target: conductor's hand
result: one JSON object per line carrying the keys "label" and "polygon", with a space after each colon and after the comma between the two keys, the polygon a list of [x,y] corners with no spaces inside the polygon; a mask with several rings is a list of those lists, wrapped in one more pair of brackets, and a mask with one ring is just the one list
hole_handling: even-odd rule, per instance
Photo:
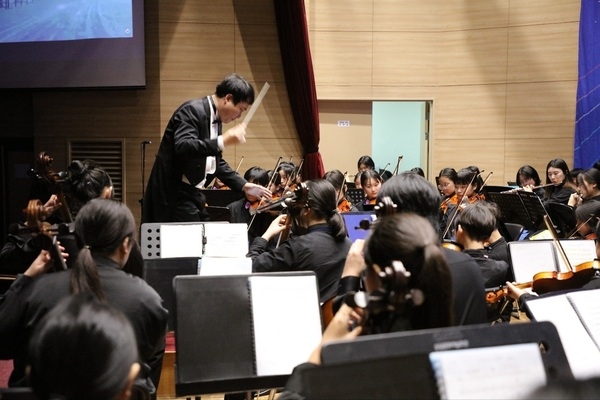
{"label": "conductor's hand", "polygon": [[242,123],[234,126],[222,134],[223,140],[223,144],[226,148],[229,145],[240,143],[245,143],[246,141],[245,137],[246,133],[246,124]]}
{"label": "conductor's hand", "polygon": [[261,198],[265,197],[271,199],[272,195],[271,191],[267,188],[253,183],[247,182],[242,188],[243,192],[247,195],[250,195],[260,199]]}
{"label": "conductor's hand", "polygon": [[35,277],[43,274],[50,269],[53,264],[53,261],[48,251],[46,250],[41,250],[38,256],[32,263],[24,273],[24,275],[31,277]]}
{"label": "conductor's hand", "polygon": [[342,274],[342,277],[349,276],[354,276],[359,277],[361,273],[366,267],[363,253],[365,241],[362,239],[356,239],[349,249],[345,262],[344,267]]}
{"label": "conductor's hand", "polygon": [[280,215],[272,221],[270,225],[262,236],[265,240],[269,241],[284,230],[286,223],[286,219],[287,215]]}
{"label": "conductor's hand", "polygon": [[316,364],[320,364],[320,354],[323,345],[331,341],[341,339],[350,339],[355,338],[361,334],[362,330],[362,326],[357,326],[352,328],[355,324],[357,316],[356,313],[349,305],[343,304],[333,318],[323,333],[322,339],[318,347],[312,353],[308,361]]}

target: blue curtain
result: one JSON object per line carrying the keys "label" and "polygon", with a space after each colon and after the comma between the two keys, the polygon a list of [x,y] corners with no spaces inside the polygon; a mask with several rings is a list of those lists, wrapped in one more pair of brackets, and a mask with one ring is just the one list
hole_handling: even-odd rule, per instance
{"label": "blue curtain", "polygon": [[578,77],[574,149],[574,167],[586,169],[592,167],[594,163],[600,159],[600,2],[591,0],[582,0],[581,7],[579,41],[579,54]]}

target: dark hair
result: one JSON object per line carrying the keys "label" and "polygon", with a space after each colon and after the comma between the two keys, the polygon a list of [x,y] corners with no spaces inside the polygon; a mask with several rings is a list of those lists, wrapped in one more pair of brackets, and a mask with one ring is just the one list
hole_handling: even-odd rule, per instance
{"label": "dark hair", "polygon": [[457,171],[457,176],[455,184],[460,185],[469,185],[470,183],[475,186],[474,192],[479,192],[483,185],[483,180],[481,177],[479,168],[474,166],[468,166],[470,167],[463,168]]}
{"label": "dark hair", "polygon": [[363,188],[370,179],[373,179],[382,183],[383,183],[383,180],[379,173],[374,170],[367,169],[361,173],[360,181]]}
{"label": "dark hair", "polygon": [[284,171],[285,174],[288,179],[294,176],[296,171],[295,166],[293,163],[285,161],[282,161],[277,168],[277,172]]}
{"label": "dark hair", "polygon": [[257,166],[253,166],[246,171],[244,175],[244,179],[249,182],[257,184],[263,186],[267,186],[269,182],[269,176],[266,170],[262,168]]}
{"label": "dark hair", "polygon": [[442,198],[435,186],[424,178],[416,174],[408,172],[403,172],[400,174],[392,177],[383,184],[377,195],[377,202],[381,202],[384,197],[389,197],[396,206],[398,212],[407,211],[413,212],[428,219],[434,229],[439,231],[439,209]]}
{"label": "dark hair", "polygon": [[328,181],[333,185],[335,189],[343,193],[345,192],[346,181],[345,180],[345,175],[341,171],[337,170],[332,170],[325,173],[323,179]]}
{"label": "dark hair", "polygon": [[411,169],[410,172],[416,173],[423,177],[425,177],[425,174],[423,169],[419,167],[415,167]]}
{"label": "dark hair", "polygon": [[[405,312],[405,317],[409,319],[411,329],[418,329],[453,326],[453,301],[450,271],[441,249],[436,231],[424,218],[413,213],[401,212],[391,215],[387,215],[379,218],[365,245],[365,260],[367,267],[372,270],[375,263],[383,270],[392,266],[394,261],[400,261],[410,274],[407,287],[400,287],[402,279],[397,276],[383,278],[380,273],[381,282],[384,292],[391,296],[390,300],[396,312]],[[418,307],[407,303],[406,296],[410,289],[420,289],[424,295],[424,303]],[[393,267],[386,270],[395,275]],[[383,282],[385,278],[390,278],[390,282]],[[404,305],[408,306],[408,310],[403,310]]]}
{"label": "dark hair", "polygon": [[105,299],[101,285],[96,264],[92,255],[110,256],[120,245],[125,238],[129,238],[132,246],[136,236],[136,227],[133,215],[128,207],[123,203],[109,199],[96,198],[90,201],[81,208],[75,220],[74,231],[79,243],[82,247],[72,268],[71,281],[71,293],[75,294],[83,292],[92,293],[101,300]]}
{"label": "dark hair", "polygon": [[369,169],[375,169],[375,164],[373,160],[370,156],[366,155],[364,155],[359,158],[357,162],[357,169],[360,169],[360,166],[361,164],[366,166],[368,170]]}
{"label": "dark hair", "polygon": [[600,170],[594,168],[590,168],[578,174],[577,179],[577,183],[582,185],[584,180],[585,181],[590,184],[596,184],[598,189],[600,189]]}
{"label": "dark hair", "polygon": [[515,182],[519,185],[520,185],[520,176],[522,176],[526,179],[533,179],[534,181],[534,186],[538,186],[541,184],[541,180],[537,171],[535,168],[529,165],[525,165],[521,167],[520,167],[516,174]]}
{"label": "dark hair", "polygon": [[55,398],[66,399],[75,399],[104,400],[115,399],[127,387],[131,365],[138,361],[138,353],[136,339],[130,322],[123,313],[108,305],[102,304],[89,295],[77,295],[64,298],[43,318],[33,335],[29,345],[29,351],[31,368],[30,377],[34,393],[42,400]]}
{"label": "dark hair", "polygon": [[305,182],[308,189],[308,205],[318,218],[326,219],[328,225],[332,232],[332,234],[337,242],[343,241],[347,236],[346,226],[343,217],[337,211],[337,199],[335,189],[331,183],[322,179],[316,180],[309,180]]}
{"label": "dark hair", "polygon": [[274,186],[279,186],[281,183],[281,178],[279,174],[275,171],[271,170],[268,170],[267,173],[268,173],[269,181],[273,180],[272,184],[276,185]]}
{"label": "dark hair", "polygon": [[249,104],[253,104],[255,95],[253,86],[243,77],[235,73],[231,73],[224,78],[216,87],[215,93],[217,97],[222,98],[229,94],[232,94],[233,103],[237,105],[240,102],[245,102]]}
{"label": "dark hair", "polygon": [[595,230],[597,221],[597,217],[600,217],[600,201],[591,200],[593,201],[586,201],[581,204],[575,208],[575,219],[577,222],[577,224],[587,221],[586,224],[590,229]]}
{"label": "dark hair", "polygon": [[461,226],[468,236],[473,239],[479,241],[487,241],[496,227],[496,217],[489,207],[481,202],[475,202],[477,203],[468,204],[458,215],[456,219],[456,224]]}
{"label": "dark hair", "polygon": [[69,176],[67,188],[72,200],[82,205],[86,203],[90,200],[101,196],[106,187],[112,187],[112,182],[108,173],[99,165],[93,160],[87,159],[83,161],[75,160],[68,166]]}
{"label": "dark hair", "polygon": [[453,168],[445,168],[441,170],[438,175],[438,178],[445,177],[446,177],[452,181],[452,182],[456,182],[457,177],[457,173],[455,169]]}
{"label": "dark hair", "polygon": [[[546,167],[546,179],[545,183],[550,185],[551,181],[548,175],[548,170],[550,167],[560,169],[564,173],[565,179],[558,187],[558,188],[562,188],[568,178],[569,180],[569,169],[567,164],[564,160],[560,159],[554,159],[549,161]],[[545,188],[546,196],[548,199],[551,195],[557,188],[557,186],[552,185]]]}

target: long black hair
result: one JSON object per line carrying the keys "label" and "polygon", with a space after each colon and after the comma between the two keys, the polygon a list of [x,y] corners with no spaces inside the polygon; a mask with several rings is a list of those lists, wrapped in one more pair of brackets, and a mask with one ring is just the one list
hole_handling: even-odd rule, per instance
{"label": "long black hair", "polygon": [[83,292],[93,293],[98,299],[103,300],[104,296],[100,281],[96,264],[93,255],[97,255],[107,257],[114,253],[121,244],[125,238],[129,238],[132,246],[135,241],[136,235],[136,228],[134,218],[129,208],[123,203],[109,199],[96,198],[90,201],[81,208],[75,220],[75,234],[79,243],[82,247],[72,268],[71,281],[71,293],[75,294]]}
{"label": "long black hair", "polygon": [[325,219],[336,241],[341,242],[347,237],[347,229],[343,217],[337,212],[337,200],[335,188],[328,180],[321,179],[309,180],[305,182],[308,189],[308,202],[307,206],[311,208],[316,217]]}

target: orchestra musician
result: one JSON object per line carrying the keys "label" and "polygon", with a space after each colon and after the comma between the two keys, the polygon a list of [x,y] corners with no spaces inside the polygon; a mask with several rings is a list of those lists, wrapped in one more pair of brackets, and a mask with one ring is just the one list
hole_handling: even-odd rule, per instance
{"label": "orchestra musician", "polygon": [[537,171],[535,168],[529,165],[524,165],[518,169],[515,180],[523,190],[535,192],[538,197],[543,198],[545,193],[544,188],[540,187],[541,185],[541,180]]}
{"label": "orchestra musician", "polygon": [[456,192],[456,204],[452,204],[452,200],[448,201],[446,208],[446,212],[441,215],[440,227],[446,232],[445,239],[452,239],[452,232],[456,226],[456,218],[458,214],[467,204],[472,204],[479,201],[485,200],[485,196],[481,191],[483,184],[483,180],[480,175],[480,171],[478,167],[474,166],[470,166],[457,171],[456,178],[454,184]]}
{"label": "orchestra musician", "polygon": [[426,219],[411,212],[403,212],[395,214],[381,216],[367,241],[357,240],[348,253],[348,262],[356,262],[366,271],[362,280],[365,291],[366,306],[359,307],[353,300],[358,293],[350,294],[325,330],[320,343],[314,350],[306,363],[296,366],[279,398],[283,400],[300,399],[307,388],[303,387],[302,373],[308,369],[319,368],[321,348],[330,341],[340,339],[352,339],[362,334],[384,333],[432,328],[446,327],[454,325],[452,286],[447,284],[451,279],[448,265],[443,255],[436,231]]}
{"label": "orchestra musician", "polygon": [[577,177],[578,191],[572,194],[569,199],[568,204],[573,207],[576,207],[588,201],[600,201],[600,169],[592,168],[579,173]]}
{"label": "orchestra musician", "polygon": [[[337,199],[335,189],[331,183],[325,180],[309,180],[301,184],[307,187],[306,198],[299,199],[288,206],[289,212],[276,218],[261,237],[255,238],[251,245],[247,256],[252,258],[252,272],[299,271],[314,271],[317,276],[321,304],[335,296],[344,264],[351,242],[347,235],[346,227],[343,219],[336,208]],[[293,229],[293,233],[288,240],[282,243],[276,249],[269,249],[268,242],[282,233],[286,229]]]}
{"label": "orchestra musician", "polygon": [[552,183],[552,185],[545,188],[545,194],[543,202],[545,208],[549,203],[553,202],[557,203],[568,204],[570,197],[575,191],[567,181],[569,170],[567,163],[561,159],[553,159],[547,164],[546,171],[546,183],[548,184]]}
{"label": "orchestra musician", "polygon": [[[469,255],[443,247],[442,251],[450,269],[451,280],[454,296],[454,314],[458,325],[478,324],[487,322],[485,292],[482,274],[479,266]],[[438,219],[439,206],[441,199],[437,188],[428,181],[417,174],[408,172],[404,172],[394,176],[384,183],[378,195],[378,202],[388,196],[396,206],[396,210],[413,212],[426,218],[437,232],[439,228]],[[348,263],[344,267],[337,298],[334,302],[334,311],[339,308],[346,293],[360,290],[359,280],[362,270],[360,263]],[[442,241],[438,236],[438,241]]]}
{"label": "orchestra musician", "polygon": [[338,200],[337,207],[338,212],[354,212],[359,211],[345,196],[347,188],[345,176],[341,171],[337,170],[333,170],[326,172],[323,178],[333,184],[336,191],[336,195]]}
{"label": "orchestra musician", "polygon": [[365,194],[364,205],[375,205],[376,203],[378,193],[382,185],[383,181],[379,173],[373,170],[368,169],[361,172],[361,186]]}
{"label": "orchestra musician", "polygon": [[598,217],[600,216],[600,201],[596,200],[592,200],[586,202],[575,208],[576,231],[575,234],[580,238],[590,240],[597,240],[597,236],[595,230],[596,225],[598,221]]}
{"label": "orchestra musician", "polygon": [[72,268],[49,274],[44,273],[51,261],[48,251],[42,250],[34,262],[11,286],[0,304],[0,359],[13,359],[14,367],[8,386],[26,386],[26,366],[29,358],[27,345],[34,330],[46,313],[63,299],[74,294],[87,293],[123,312],[132,323],[136,337],[140,360],[149,367],[149,387],[158,387],[165,345],[168,312],[163,305],[163,301],[156,291],[140,278],[126,273],[122,270],[130,255],[138,230],[132,213],[125,204],[111,199],[96,198],[85,204],[78,213],[74,223],[74,231],[83,246]]}
{"label": "orchestra musician", "polygon": [[[264,204],[261,199],[245,192],[244,198],[231,203],[227,207],[230,211],[230,223],[245,223],[248,227],[247,231],[250,244],[256,237],[260,237],[264,233],[276,216],[269,212],[256,213],[257,208]],[[258,166],[254,166],[245,171],[244,178],[249,182],[260,185],[264,187],[268,185],[269,179],[267,171]]]}

